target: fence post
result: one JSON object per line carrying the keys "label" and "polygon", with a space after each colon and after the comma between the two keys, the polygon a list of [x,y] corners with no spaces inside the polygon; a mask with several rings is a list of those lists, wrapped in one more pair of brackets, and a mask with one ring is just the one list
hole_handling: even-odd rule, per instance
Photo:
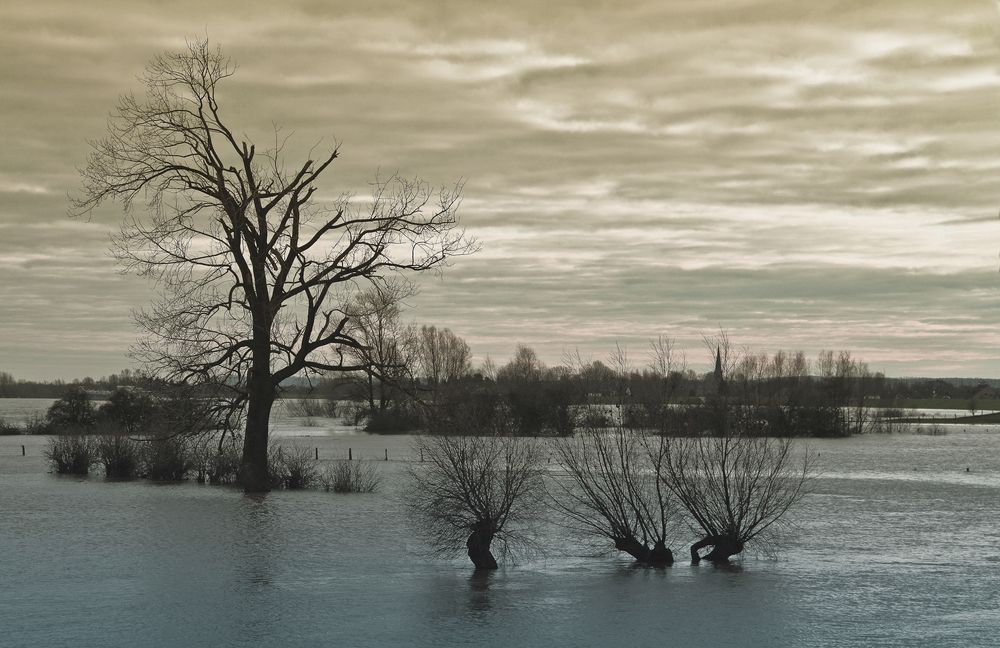
{"label": "fence post", "polygon": [[318,447],[316,447],[315,450],[315,460],[318,460]]}
{"label": "fence post", "polygon": [[348,456],[348,460],[351,461],[352,461],[352,450],[353,449],[349,448]]}
{"label": "fence post", "polygon": [[385,461],[388,461],[388,451],[386,447],[385,452]]}

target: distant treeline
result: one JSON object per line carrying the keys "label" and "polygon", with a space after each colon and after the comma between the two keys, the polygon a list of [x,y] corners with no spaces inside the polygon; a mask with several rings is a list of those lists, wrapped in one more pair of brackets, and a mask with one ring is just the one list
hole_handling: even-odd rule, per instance
{"label": "distant treeline", "polygon": [[[758,353],[733,345],[724,334],[706,341],[706,348],[714,350],[716,369],[702,374],[687,368],[668,338],[655,339],[635,358],[618,346],[603,360],[584,360],[577,354],[567,355],[561,365],[547,367],[530,347],[518,345],[513,358],[501,366],[488,359],[479,367],[472,367],[470,346],[447,328],[410,327],[390,340],[369,339],[369,350],[356,358],[365,371],[291,380],[282,386],[282,397],[299,400],[298,412],[304,416],[341,416],[373,433],[398,433],[419,430],[442,434],[569,435],[579,428],[622,426],[669,435],[698,434],[717,426],[720,412],[749,431],[778,436],[843,436],[884,430],[903,417],[902,409],[921,399],[940,407],[947,403],[962,409],[982,409],[998,397],[992,381],[887,378],[845,352],[823,351],[813,360],[801,352]],[[46,383],[15,380],[9,373],[0,372],[0,397],[64,397],[68,391],[85,392],[91,400],[107,400],[124,389],[152,395],[154,402],[162,400],[163,385],[139,373],[127,370],[97,379]],[[203,385],[186,392],[186,397],[209,401],[216,396]],[[341,401],[353,401],[352,407],[337,406]]]}
{"label": "distant treeline", "polygon": [[[724,334],[705,342],[716,354],[716,369],[707,373],[696,373],[679,362],[669,339],[653,340],[637,362],[619,346],[605,360],[583,361],[576,355],[562,365],[547,368],[530,348],[519,346],[511,360],[500,367],[488,361],[478,372],[454,357],[447,365],[455,369],[447,375],[427,371],[427,363],[448,353],[423,351],[420,344],[408,356],[410,369],[404,380],[378,381],[378,370],[371,371],[367,404],[367,430],[389,432],[418,428],[438,433],[495,433],[521,435],[570,435],[577,429],[619,426],[666,435],[697,435],[719,428],[721,416],[749,432],[763,435],[832,437],[893,430],[907,401],[916,398],[961,399],[964,409],[996,396],[989,384],[955,385],[938,380],[917,381],[886,378],[846,352],[823,351],[812,361],[801,352],[756,353],[733,345]],[[443,349],[464,349],[453,341]],[[454,336],[446,328],[435,335]]]}
{"label": "distant treeline", "polygon": [[[60,398],[72,388],[83,388],[94,400],[104,400],[120,387],[150,389],[150,385],[155,382],[145,374],[129,369],[124,369],[120,372],[96,378],[90,377],[68,380],[37,381],[18,379],[9,372],[0,371],[0,398]],[[347,392],[356,382],[356,378],[347,376],[335,378],[322,378],[312,381],[294,379],[283,387],[283,394],[289,397],[304,397],[321,391],[325,394],[342,394],[347,398]]]}
{"label": "distant treeline", "polygon": [[[875,374],[878,378],[875,392],[871,394],[884,407],[904,407],[907,401],[922,400],[959,400],[953,405],[963,410],[970,400],[1000,400],[1000,379],[954,378],[887,377],[881,374]],[[7,372],[0,371],[0,398],[61,398],[70,387],[81,387],[91,394],[101,396],[112,393],[117,387],[139,387],[147,383],[148,379],[138,372],[125,368],[121,372],[95,378],[89,377],[67,380],[38,381],[19,379]],[[359,375],[345,375],[337,377],[323,377],[310,380],[293,379],[282,386],[282,395],[289,398],[319,397],[346,400],[364,399],[364,391],[359,385]],[[693,397],[701,394],[698,385],[707,374],[698,374],[689,369],[678,376],[678,393]],[[566,367],[559,366],[548,369],[543,381],[561,380],[566,371]],[[607,373],[600,368],[604,363],[597,360],[591,373]],[[482,371],[471,372],[472,380],[484,379]],[[812,375],[807,378],[817,379],[822,376]]]}

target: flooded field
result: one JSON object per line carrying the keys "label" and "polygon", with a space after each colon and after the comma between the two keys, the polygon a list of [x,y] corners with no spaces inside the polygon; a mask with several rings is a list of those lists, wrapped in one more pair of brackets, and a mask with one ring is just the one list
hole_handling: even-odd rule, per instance
{"label": "flooded field", "polygon": [[809,442],[822,473],[794,517],[798,524],[774,559],[748,556],[728,570],[682,562],[663,570],[637,568],[621,556],[600,555],[556,525],[546,529],[546,552],[486,577],[475,576],[463,556],[450,561],[426,555],[401,502],[413,456],[411,437],[347,433],[282,439],[287,443],[317,448],[322,460],[346,455],[377,460],[384,484],[376,494],[348,496],[317,492],[277,492],[250,498],[233,489],[193,484],[109,483],[98,477],[79,479],[47,475],[39,437],[0,437],[0,598],[6,646],[221,646],[569,646],[981,646],[992,646],[1000,629],[1000,535],[995,524],[1000,498],[1000,432],[982,427],[968,433],[952,430],[945,436],[896,435]]}

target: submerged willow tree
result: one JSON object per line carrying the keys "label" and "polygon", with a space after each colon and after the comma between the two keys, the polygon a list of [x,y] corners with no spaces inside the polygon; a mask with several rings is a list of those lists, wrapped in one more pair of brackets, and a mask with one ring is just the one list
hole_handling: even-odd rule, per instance
{"label": "submerged willow tree", "polygon": [[[690,547],[691,562],[697,563],[703,560],[725,564],[732,556],[742,553],[748,544],[761,541],[783,523],[786,513],[804,497],[813,472],[813,456],[805,449],[798,456],[792,439],[749,435],[738,424],[709,435],[667,439],[660,478],[666,488],[670,490],[694,521],[692,528],[703,534],[703,538]],[[703,556],[699,551],[710,547],[710,551]]]}
{"label": "submerged willow tree", "polygon": [[363,347],[350,326],[347,305],[351,294],[414,273],[441,268],[452,256],[471,252],[474,244],[457,225],[461,184],[435,192],[424,182],[396,177],[374,181],[371,201],[355,202],[346,194],[329,204],[316,204],[320,177],[339,157],[336,146],[319,157],[288,166],[284,157],[285,142],[276,131],[272,148],[260,150],[224,119],[217,90],[236,70],[220,49],[198,40],[185,51],[157,56],[146,67],[143,96],[124,95],[111,115],[106,136],[95,142],[82,174],[83,190],[74,200],[74,214],[84,216],[107,200],[122,204],[127,216],[112,248],[125,270],[154,279],[161,291],[157,303],[136,315],[143,334],[135,353],[161,377],[177,383],[214,385],[234,394],[232,406],[246,409],[246,422],[240,480],[247,492],[267,490],[268,419],[281,382],[303,372],[362,370],[346,351]]}
{"label": "submerged willow tree", "polygon": [[662,468],[667,459],[668,442],[661,436],[646,436],[642,431],[619,425],[606,430],[592,428],[581,432],[571,439],[560,439],[554,446],[566,478],[554,479],[551,502],[555,509],[565,515],[569,525],[590,536],[610,540],[618,551],[626,552],[640,563],[652,565],[671,565],[675,560],[668,544],[678,531],[680,507],[662,479]]}
{"label": "submerged willow tree", "polygon": [[476,569],[498,569],[496,550],[502,558],[510,559],[531,544],[541,516],[544,490],[543,446],[528,438],[491,434],[484,436],[466,436],[456,429],[459,434],[426,435],[418,437],[416,450],[428,462],[416,464],[410,470],[411,486],[406,496],[420,532],[427,538],[434,552],[447,556],[464,548]]}

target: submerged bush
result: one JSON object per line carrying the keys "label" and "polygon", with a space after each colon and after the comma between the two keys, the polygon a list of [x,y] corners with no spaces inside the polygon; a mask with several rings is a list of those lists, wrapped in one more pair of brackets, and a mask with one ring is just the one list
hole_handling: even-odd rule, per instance
{"label": "submerged bush", "polygon": [[312,418],[313,417],[328,417],[332,418],[338,416],[338,411],[337,402],[332,400],[315,398],[299,398],[301,399],[289,400],[284,401],[285,410],[289,416]]}
{"label": "submerged bush", "polygon": [[371,462],[343,460],[338,460],[326,466],[320,477],[324,490],[339,493],[371,493],[376,491],[380,482],[380,477],[376,464]]}
{"label": "submerged bush", "polygon": [[6,421],[0,420],[0,436],[9,435],[18,435],[22,434],[22,429],[15,425]]}
{"label": "submerged bush", "polygon": [[49,438],[49,443],[44,454],[57,474],[64,474],[85,475],[89,473],[90,466],[94,461],[94,450],[92,441],[88,437],[81,435],[62,435]]}
{"label": "submerged bush", "polygon": [[232,484],[237,482],[242,459],[242,450],[236,442],[230,442],[218,447],[213,443],[211,448],[203,448],[199,456],[199,482],[208,481],[211,485]]}
{"label": "submerged bush", "polygon": [[912,433],[919,435],[936,436],[943,436],[948,434],[947,429],[942,425],[938,423],[930,423],[932,424],[917,426]]}
{"label": "submerged bush", "polygon": [[169,436],[149,439],[146,443],[144,462],[146,476],[150,479],[156,481],[182,481],[194,467],[194,455],[186,438],[179,436]]}
{"label": "submerged bush", "polygon": [[26,418],[24,424],[23,433],[29,435],[51,435],[56,433],[54,426],[48,422],[47,418],[37,413],[32,416]]}
{"label": "submerged bush", "polygon": [[382,434],[399,434],[406,433],[419,428],[421,424],[420,417],[414,412],[400,408],[390,408],[385,410],[378,410],[368,413],[364,428],[366,432]]}
{"label": "submerged bush", "polygon": [[142,466],[143,452],[142,443],[124,435],[102,435],[95,443],[98,461],[103,465],[106,478],[128,480],[137,477]]}
{"label": "submerged bush", "polygon": [[615,424],[605,406],[599,405],[597,406],[589,406],[583,409],[579,414],[579,425],[588,430],[610,428]]}
{"label": "submerged bush", "polygon": [[309,448],[298,447],[285,448],[275,444],[269,451],[269,478],[273,488],[304,489],[314,486],[319,480],[318,464]]}

